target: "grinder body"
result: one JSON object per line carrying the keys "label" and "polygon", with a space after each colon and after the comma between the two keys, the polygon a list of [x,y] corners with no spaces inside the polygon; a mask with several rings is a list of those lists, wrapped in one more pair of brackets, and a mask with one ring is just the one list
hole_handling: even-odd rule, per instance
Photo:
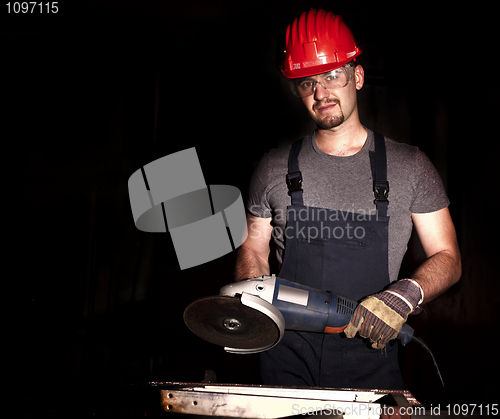
{"label": "grinder body", "polygon": [[[272,304],[281,311],[285,320],[285,328],[291,330],[330,333],[334,334],[342,332],[347,326],[358,304],[354,301],[334,294],[305,286],[280,278],[276,278],[275,285],[275,291]],[[404,346],[410,341],[413,335],[413,329],[405,323],[398,336]]]}

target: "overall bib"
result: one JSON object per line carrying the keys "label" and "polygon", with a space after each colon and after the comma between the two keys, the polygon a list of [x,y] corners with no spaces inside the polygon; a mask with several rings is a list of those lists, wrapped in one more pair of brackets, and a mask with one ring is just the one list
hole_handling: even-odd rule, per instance
{"label": "overall bib", "polygon": [[[294,143],[289,155],[287,181],[291,203],[287,208],[287,220],[285,232],[285,253],[279,277],[339,295],[359,302],[364,297],[379,292],[389,285],[388,258],[388,190],[385,145],[384,136],[375,133],[375,153],[370,153],[370,158],[375,196],[374,209],[370,214],[360,214],[307,206],[303,203],[302,176],[299,168],[298,159],[303,139]],[[357,336],[349,339],[343,334],[328,334],[291,331],[287,330],[282,341],[275,347],[260,354],[260,372],[263,383],[267,385],[326,387],[343,388],[365,388],[404,389],[398,362],[397,344],[393,340],[382,350],[372,349],[368,341]]]}

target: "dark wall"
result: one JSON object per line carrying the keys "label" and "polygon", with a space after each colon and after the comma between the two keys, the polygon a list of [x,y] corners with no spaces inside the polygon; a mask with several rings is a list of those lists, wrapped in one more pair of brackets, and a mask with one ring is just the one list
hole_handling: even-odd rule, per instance
{"label": "dark wall", "polygon": [[[135,229],[128,199],[127,181],[130,175],[144,164],[170,153],[196,146],[207,184],[232,184],[245,192],[254,165],[265,150],[290,142],[313,129],[305,113],[287,91],[276,65],[286,25],[308,7],[325,8],[342,15],[364,50],[359,62],[366,68],[366,85],[358,96],[362,123],[396,140],[419,146],[433,160],[447,187],[463,257],[462,281],[427,306],[425,312],[411,320],[417,334],[430,345],[439,363],[448,392],[442,391],[428,355],[416,346],[409,346],[402,362],[408,388],[423,402],[435,403],[448,400],[480,403],[490,401],[498,384],[490,379],[497,374],[495,325],[499,289],[495,261],[498,252],[496,215],[498,174],[496,128],[498,88],[494,61],[493,27],[487,10],[477,3],[466,10],[460,6],[436,7],[436,3],[381,5],[371,2],[323,1],[235,2],[222,0],[206,2],[112,1],[59,4],[58,14],[8,14],[2,30],[4,112],[2,120],[5,174],[6,280],[14,284],[13,337],[6,340],[17,372],[21,412],[59,414],[75,407],[70,396],[77,389],[83,400],[79,410],[84,414],[109,407],[108,384],[137,381],[200,381],[206,369],[215,369],[220,382],[256,383],[255,356],[231,356],[193,336],[183,324],[182,311],[195,298],[217,293],[219,288],[232,280],[233,255],[181,272],[168,234],[146,234]],[[413,242],[402,272],[410,272],[420,258],[417,238]]]}

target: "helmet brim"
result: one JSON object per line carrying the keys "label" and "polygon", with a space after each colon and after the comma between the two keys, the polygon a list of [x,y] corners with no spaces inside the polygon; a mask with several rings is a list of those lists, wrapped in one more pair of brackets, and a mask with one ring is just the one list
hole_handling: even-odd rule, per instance
{"label": "helmet brim", "polygon": [[280,69],[282,73],[286,78],[290,79],[294,79],[312,76],[320,74],[334,70],[344,66],[353,60],[363,52],[360,50],[355,55],[344,61],[328,63],[327,64],[315,65],[308,67],[297,69],[290,70],[285,68],[285,63],[281,63]]}

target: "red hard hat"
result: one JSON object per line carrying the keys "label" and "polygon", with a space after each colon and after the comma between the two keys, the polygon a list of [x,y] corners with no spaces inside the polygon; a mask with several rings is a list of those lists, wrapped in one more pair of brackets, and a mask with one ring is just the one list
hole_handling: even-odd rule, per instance
{"label": "red hard hat", "polygon": [[362,53],[361,49],[357,46],[353,35],[340,16],[324,10],[312,10],[302,13],[300,17],[288,26],[286,33],[286,47],[284,59],[280,69],[286,77],[290,79],[310,76],[330,71],[343,66]]}

